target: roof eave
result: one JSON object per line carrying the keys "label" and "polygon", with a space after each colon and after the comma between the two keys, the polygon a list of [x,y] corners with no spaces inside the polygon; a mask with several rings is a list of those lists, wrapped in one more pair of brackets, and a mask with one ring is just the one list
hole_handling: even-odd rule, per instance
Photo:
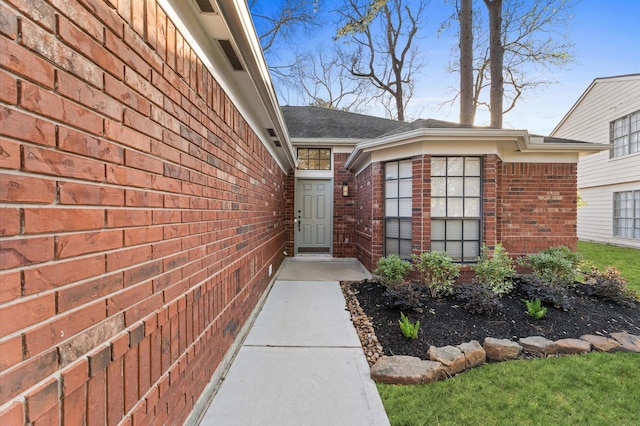
{"label": "roof eave", "polygon": [[246,2],[235,2],[219,1],[218,6],[227,20],[229,29],[239,48],[239,53],[243,60],[251,77],[263,105],[274,126],[273,128],[281,144],[290,167],[295,168],[295,154],[283,115],[280,109],[264,55]]}
{"label": "roof eave", "polygon": [[365,141],[358,144],[345,162],[345,168],[350,170],[361,167],[373,150],[396,147],[417,142],[436,142],[459,141],[463,140],[483,142],[492,141],[497,143],[506,142],[516,143],[519,151],[523,153],[531,152],[542,153],[593,153],[610,149],[611,145],[584,142],[558,143],[550,143],[538,142],[545,138],[531,135],[525,130],[509,129],[482,129],[452,128],[442,129],[429,128],[425,129],[417,129],[401,134]]}
{"label": "roof eave", "polygon": [[[196,9],[195,2],[176,0],[159,0],[160,5],[175,22],[176,26],[235,105],[270,153],[285,172],[294,169],[295,157],[286,125],[278,104],[277,98],[246,2],[230,1],[211,1],[215,13],[201,13]],[[243,69],[235,70],[230,66],[225,66],[222,51],[215,40],[226,40],[230,41]]]}
{"label": "roof eave", "polygon": [[482,128],[421,128],[402,133],[379,138],[362,142],[357,145],[352,153],[347,159],[345,163],[345,168],[352,169],[362,162],[360,157],[364,154],[383,147],[386,148],[396,147],[417,142],[425,142],[430,141],[435,142],[458,141],[462,139],[484,141],[488,140],[499,141],[509,141],[520,140],[524,141],[528,136],[527,132],[523,130]]}

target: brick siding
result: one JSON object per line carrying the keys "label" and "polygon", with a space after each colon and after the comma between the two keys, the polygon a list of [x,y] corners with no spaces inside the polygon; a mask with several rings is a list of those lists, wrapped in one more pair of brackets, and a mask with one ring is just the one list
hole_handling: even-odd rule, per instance
{"label": "brick siding", "polygon": [[287,240],[284,211],[290,184],[277,164],[156,1],[52,1],[0,1],[0,288],[0,424],[182,424],[269,282],[268,265],[279,268]]}
{"label": "brick siding", "polygon": [[576,224],[577,220],[577,169],[576,164],[554,163],[537,164],[527,163],[505,163],[497,162],[501,174],[498,201],[497,222],[501,225],[498,239],[513,256],[536,252],[549,247],[563,245],[575,251],[577,242]]}
{"label": "brick siding", "polygon": [[[356,257],[356,209],[357,189],[355,185],[355,179],[354,174],[344,169],[344,163],[348,157],[348,153],[334,153],[334,203],[333,207],[334,211],[333,228],[333,257]],[[345,198],[342,193],[342,186],[345,181],[349,187],[349,195]]]}

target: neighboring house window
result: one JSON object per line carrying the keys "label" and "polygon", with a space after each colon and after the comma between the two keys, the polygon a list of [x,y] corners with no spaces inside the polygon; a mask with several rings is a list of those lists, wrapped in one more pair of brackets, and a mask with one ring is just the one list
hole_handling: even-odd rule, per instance
{"label": "neighboring house window", "polygon": [[613,197],[613,235],[619,237],[640,239],[640,191],[626,191],[624,192],[614,192]]}
{"label": "neighboring house window", "polygon": [[456,261],[467,262],[475,261],[480,252],[481,230],[481,159],[477,157],[431,157],[431,249],[435,251],[446,251],[449,256]]}
{"label": "neighboring house window", "polygon": [[611,151],[611,158],[618,157],[638,152],[640,152],[640,111],[637,111],[614,121],[610,123],[610,142],[614,145]]}
{"label": "neighboring house window", "polygon": [[412,160],[403,160],[384,163],[385,181],[384,191],[385,209],[385,216],[384,229],[385,237],[384,244],[385,256],[396,254],[404,258],[411,258],[412,236]]}
{"label": "neighboring house window", "polygon": [[331,170],[331,150],[328,148],[298,148],[298,161],[299,159],[298,168],[300,170]]}

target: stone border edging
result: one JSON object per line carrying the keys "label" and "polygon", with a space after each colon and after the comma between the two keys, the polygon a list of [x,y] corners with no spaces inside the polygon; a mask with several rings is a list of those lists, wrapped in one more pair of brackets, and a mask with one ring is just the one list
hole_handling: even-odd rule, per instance
{"label": "stone border edging", "polygon": [[372,323],[361,307],[355,293],[345,281],[340,284],[353,322],[371,370],[371,376],[375,382],[391,384],[422,384],[441,380],[483,364],[488,360],[497,362],[516,359],[524,353],[537,357],[544,357],[552,355],[568,355],[588,353],[594,350],[603,352],[624,351],[640,353],[640,336],[624,332],[610,333],[611,338],[599,335],[584,335],[577,339],[568,338],[553,341],[541,336],[533,336],[519,339],[517,343],[509,339],[498,339],[486,336],[483,346],[476,340],[454,346],[430,347],[427,353],[429,360],[423,360],[417,357],[400,355],[384,356],[382,347],[378,341]]}

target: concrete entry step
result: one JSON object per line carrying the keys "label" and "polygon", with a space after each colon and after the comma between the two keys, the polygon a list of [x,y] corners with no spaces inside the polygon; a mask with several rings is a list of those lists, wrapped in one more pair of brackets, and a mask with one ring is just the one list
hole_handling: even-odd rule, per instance
{"label": "concrete entry step", "polygon": [[346,280],[357,281],[365,279],[370,279],[372,276],[357,259],[351,258],[333,258],[327,255],[300,255],[295,257],[286,259],[283,265],[278,272],[277,279],[282,280],[307,281],[339,281]]}

